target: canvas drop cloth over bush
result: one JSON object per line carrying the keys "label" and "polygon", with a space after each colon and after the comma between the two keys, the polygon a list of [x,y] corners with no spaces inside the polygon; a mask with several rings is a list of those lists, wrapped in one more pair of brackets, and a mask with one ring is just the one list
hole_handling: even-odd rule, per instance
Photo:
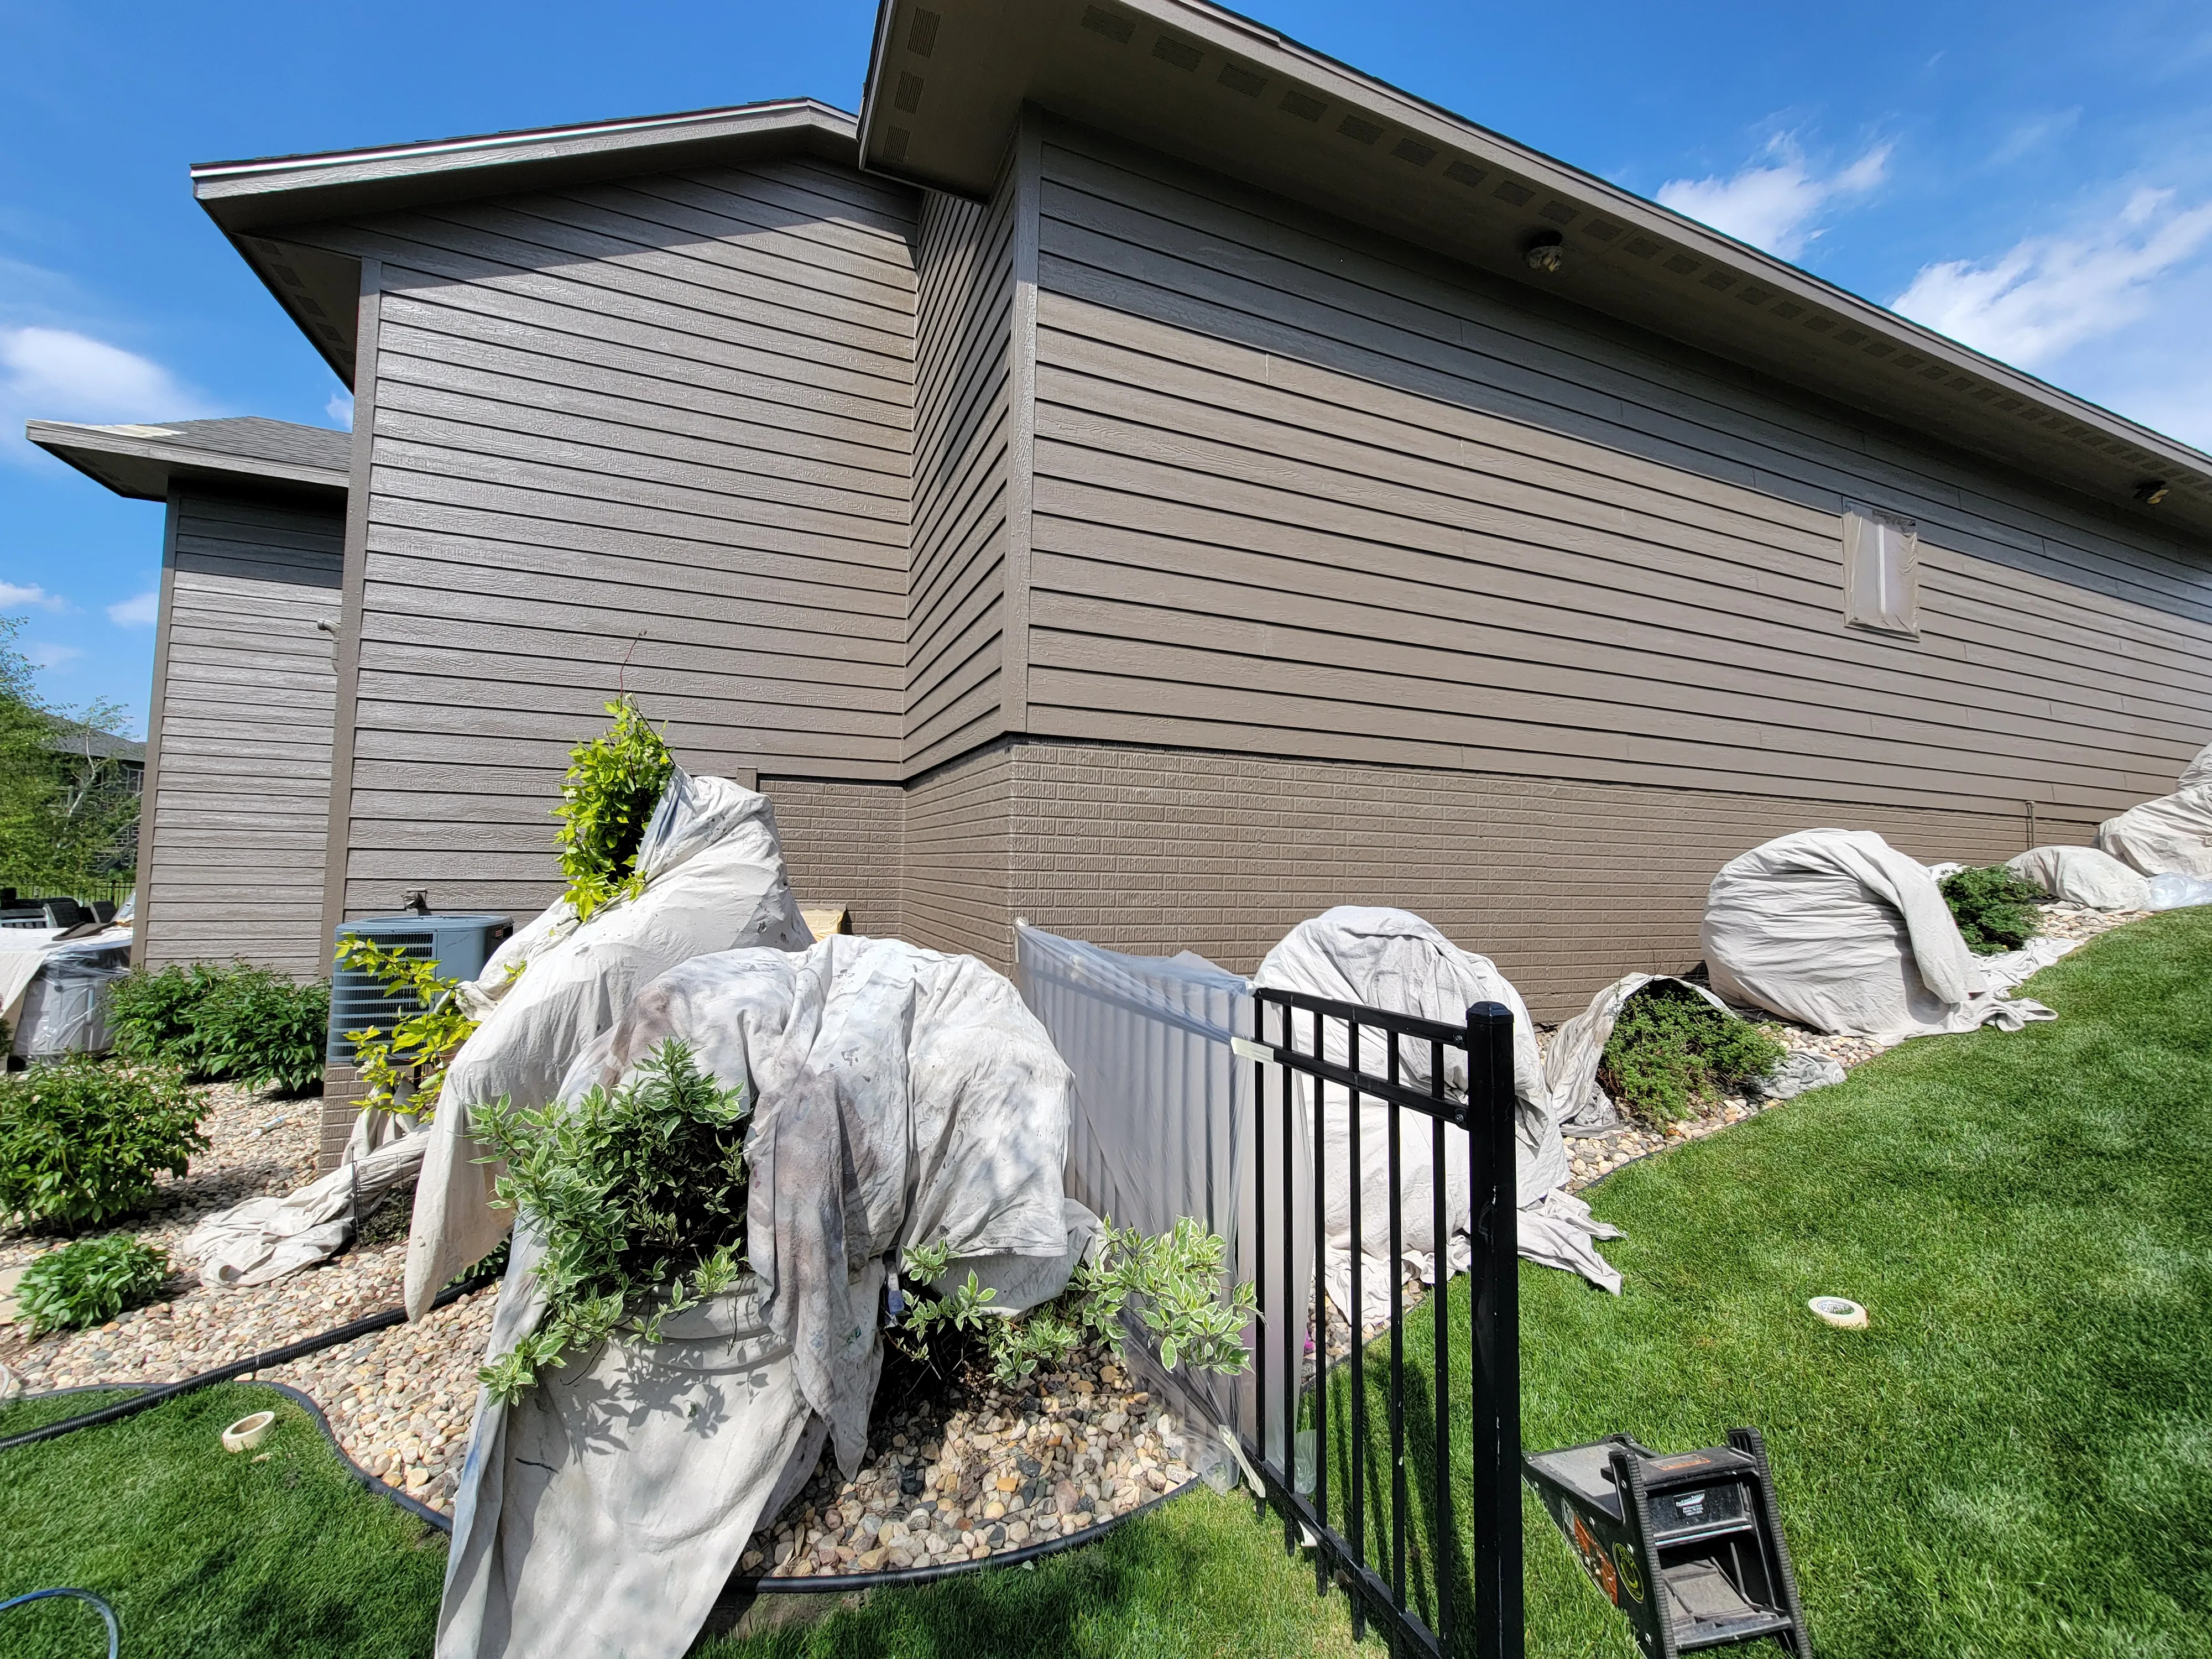
{"label": "canvas drop cloth over bush", "polygon": [[647,828],[635,861],[645,884],[640,896],[608,904],[580,925],[567,901],[556,903],[507,941],[460,996],[481,1022],[453,1060],[442,1088],[440,1109],[427,1135],[409,1245],[404,1297],[410,1317],[422,1317],[444,1284],[491,1250],[507,1231],[509,1218],[489,1204],[495,1174],[467,1128],[468,1109],[507,1097],[515,1107],[536,1108],[550,1101],[570,1060],[616,1021],[637,991],[667,969],[702,955],[755,945],[799,951],[811,941],[787,882],[771,802],[727,780],[674,771]]}
{"label": "canvas drop cloth over bush", "polygon": [[1762,1008],[1822,1031],[1893,1041],[1927,1033],[1969,1030],[1990,1023],[2009,1030],[2055,1014],[2039,1002],[2000,994],[2063,954],[2074,942],[2042,939],[2004,956],[1978,958],[1969,951],[1930,871],[1872,832],[1820,829],[1794,833],[1765,843],[1724,866],[1711,885],[1700,935],[1713,990],[1731,1002]]}
{"label": "canvas drop cloth over bush", "polygon": [[482,1153],[466,1128],[469,1107],[507,1097],[523,1108],[545,1104],[573,1056],[612,1024],[634,992],[667,969],[702,953],[756,945],[799,951],[811,940],[789,889],[770,801],[726,779],[672,773],[641,839],[635,866],[645,880],[640,895],[605,906],[582,924],[564,899],[507,941],[476,981],[456,993],[480,1022],[451,1065],[436,1118],[422,1131],[386,1112],[364,1112],[339,1168],[283,1200],[258,1198],[206,1219],[185,1245],[204,1284],[215,1287],[264,1284],[325,1259],[349,1243],[358,1221],[387,1191],[412,1180],[417,1194],[408,1258],[406,1304],[411,1318],[424,1314],[444,1284],[494,1249],[510,1222],[489,1202],[496,1171],[475,1161]]}
{"label": "canvas drop cloth over bush", "polygon": [[[655,979],[569,1067],[557,1097],[572,1103],[593,1085],[614,1085],[664,1041],[683,1041],[720,1084],[754,1091],[746,1245],[751,1273],[733,1290],[666,1322],[661,1343],[614,1340],[549,1372],[512,1409],[483,1396],[463,1474],[436,1650],[440,1659],[535,1659],[581,1653],[674,1659],[687,1648],[753,1530],[805,1482],[827,1434],[847,1474],[857,1474],[881,1361],[878,1330],[886,1267],[908,1246],[948,1243],[957,1279],[974,1265],[1013,1312],[1058,1294],[1097,1224],[1062,1189],[1072,1088],[1067,1068],[1009,982],[978,962],[894,942],[835,935],[800,954],[756,948],[703,956]],[[532,1273],[543,1244],[521,1222],[489,1341],[494,1358],[535,1327],[542,1305]]]}

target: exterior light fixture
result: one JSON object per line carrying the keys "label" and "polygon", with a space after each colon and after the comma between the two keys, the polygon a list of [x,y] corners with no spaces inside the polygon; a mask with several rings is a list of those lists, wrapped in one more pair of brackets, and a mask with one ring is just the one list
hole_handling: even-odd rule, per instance
{"label": "exterior light fixture", "polygon": [[1563,234],[1557,231],[1547,230],[1537,233],[1528,244],[1524,254],[1525,262],[1533,270],[1547,275],[1556,274],[1563,266],[1565,259]]}
{"label": "exterior light fixture", "polygon": [[2135,500],[2147,505],[2158,505],[2168,493],[2169,484],[2164,479],[2148,479],[2137,483],[2133,492]]}

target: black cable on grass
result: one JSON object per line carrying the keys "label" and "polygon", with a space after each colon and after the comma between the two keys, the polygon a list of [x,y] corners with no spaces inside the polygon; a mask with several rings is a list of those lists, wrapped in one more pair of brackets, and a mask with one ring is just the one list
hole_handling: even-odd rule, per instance
{"label": "black cable on grass", "polygon": [[[1102,1538],[1126,1522],[1188,1492],[1202,1482],[1194,1475],[1191,1480],[1091,1527],[974,1560],[864,1574],[822,1574],[800,1577],[732,1574],[725,1589],[744,1594],[822,1593],[924,1583],[988,1567],[1021,1565]],[[171,1385],[98,1384],[20,1397],[16,1403],[62,1393],[112,1393],[137,1388],[144,1391],[113,1406],[0,1440],[0,1452],[42,1441],[79,1429],[119,1420],[203,1387],[236,1379],[404,1322],[404,1310],[394,1309]],[[351,1475],[365,1487],[450,1536],[453,1523],[447,1517],[363,1469],[347,1455],[319,1403],[290,1385],[252,1378],[253,1385],[281,1391],[308,1411]],[[448,1287],[434,1303],[434,1309],[498,1280],[496,1274]]]}
{"label": "black cable on grass", "polygon": [[[173,1383],[151,1387],[135,1397],[107,1407],[0,1439],[0,1452],[38,1443],[82,1429],[119,1420],[190,1392],[277,1366],[401,1324],[407,1319],[404,1309],[391,1309],[295,1343],[264,1352]],[[495,1278],[486,1277],[447,1287],[434,1301],[434,1310],[496,1281]]]}

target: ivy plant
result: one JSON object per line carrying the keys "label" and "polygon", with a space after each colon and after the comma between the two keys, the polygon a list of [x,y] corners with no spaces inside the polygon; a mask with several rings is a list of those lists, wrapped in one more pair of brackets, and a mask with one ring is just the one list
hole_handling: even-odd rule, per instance
{"label": "ivy plant", "polygon": [[595,1086],[572,1107],[557,1102],[532,1111],[502,1100],[474,1113],[473,1127],[507,1168],[495,1182],[494,1203],[528,1215],[545,1242],[545,1255],[533,1273],[546,1296],[538,1326],[478,1376],[495,1397],[513,1404],[534,1385],[540,1371],[618,1334],[657,1342],[664,1320],[732,1286],[742,1273],[748,1182],[742,1147],[751,1105],[746,1089],[721,1087],[686,1044],[671,1038],[639,1063],[629,1083],[612,1090]]}
{"label": "ivy plant", "polygon": [[[908,1352],[927,1359],[931,1334],[946,1330],[980,1338],[997,1382],[1011,1388],[1043,1366],[1062,1365],[1086,1339],[1103,1343],[1119,1359],[1125,1349],[1124,1314],[1131,1311],[1152,1334],[1162,1365],[1172,1371],[1179,1364],[1224,1375],[1242,1372],[1249,1358],[1240,1335],[1255,1313],[1255,1287],[1248,1281],[1223,1294],[1226,1242],[1190,1218],[1180,1218],[1170,1233],[1147,1238],[1134,1228],[1119,1229],[1104,1219],[1097,1247],[1077,1267],[1061,1296],[1020,1315],[1008,1315],[993,1306],[998,1292],[981,1285],[974,1271],[944,1294],[915,1297],[907,1303],[901,1327]],[[943,1279],[951,1266],[949,1243],[940,1242],[902,1252],[902,1274],[908,1282],[924,1285]]]}
{"label": "ivy plant", "polygon": [[559,805],[554,809],[563,873],[569,884],[566,896],[580,922],[606,905],[642,891],[643,881],[635,867],[644,833],[675,769],[672,753],[631,697],[605,705],[613,723],[606,732],[573,748]]}

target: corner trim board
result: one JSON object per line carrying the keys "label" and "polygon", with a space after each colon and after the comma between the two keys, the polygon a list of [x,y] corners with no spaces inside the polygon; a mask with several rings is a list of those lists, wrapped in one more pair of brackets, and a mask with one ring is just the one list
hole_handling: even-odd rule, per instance
{"label": "corner trim board", "polygon": [[334,706],[322,927],[325,975],[331,970],[326,947],[345,915],[356,704],[378,388],[377,374],[381,294],[381,261],[366,257],[362,261],[355,367],[355,420],[345,528],[340,613],[334,657]]}

